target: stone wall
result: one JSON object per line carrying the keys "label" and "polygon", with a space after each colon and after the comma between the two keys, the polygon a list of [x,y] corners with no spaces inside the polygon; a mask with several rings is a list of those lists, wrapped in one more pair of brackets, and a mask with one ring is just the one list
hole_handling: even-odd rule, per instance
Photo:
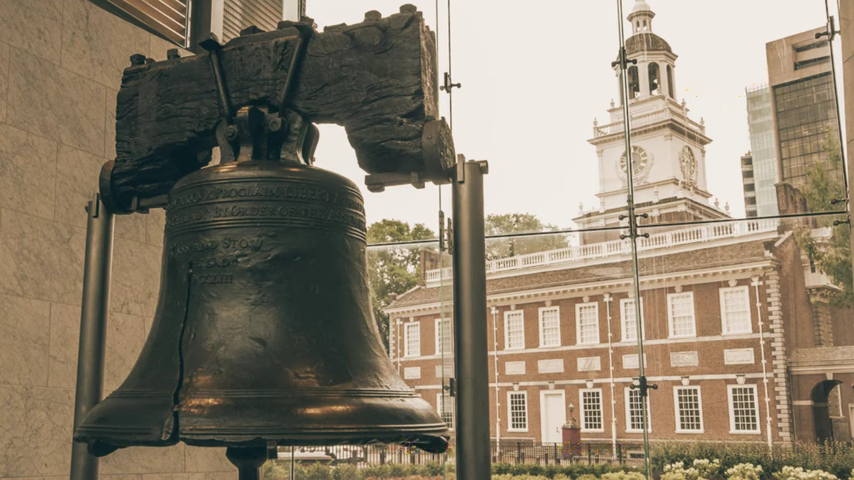
{"label": "stone wall", "polygon": [[[841,108],[844,108],[846,123],[845,127],[847,143],[845,151],[847,158],[847,170],[850,185],[852,168],[854,168],[854,157],[850,154],[854,145],[854,99],[854,63],[854,3],[843,0],[840,4],[840,26],[842,47],[843,79],[842,98],[846,100]],[[854,217],[854,202],[849,202],[849,212]],[[854,251],[854,234],[851,238],[852,251]]]}
{"label": "stone wall", "polygon": [[[99,167],[114,156],[115,101],[123,70],[134,52],[162,60],[171,44],[125,22],[84,0],[7,0],[0,3],[0,478],[63,479],[69,474],[78,335],[87,216],[82,209],[95,189]],[[113,274],[106,356],[105,395],[118,386],[131,368],[145,340],[157,300],[163,227],[162,210],[146,215],[121,216],[116,219]],[[128,480],[194,480],[236,477],[222,449],[198,449],[181,445],[168,448],[138,448],[119,451],[101,461],[101,477]]]}

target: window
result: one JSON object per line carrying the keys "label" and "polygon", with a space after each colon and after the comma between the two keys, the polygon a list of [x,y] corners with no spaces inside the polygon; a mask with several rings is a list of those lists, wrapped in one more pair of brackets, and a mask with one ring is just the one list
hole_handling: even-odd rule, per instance
{"label": "window", "polygon": [[449,355],[453,354],[452,334],[453,335],[451,322],[447,319],[441,319],[437,318],[435,321],[436,343],[435,341],[436,349],[436,355]]}
{"label": "window", "polygon": [[760,433],[758,418],[758,413],[756,387],[755,385],[728,385],[730,428],[730,433]]}
{"label": "window", "polygon": [[602,393],[601,389],[582,389],[580,392],[581,416],[582,429],[585,431],[596,431],[603,432],[604,430],[602,407]]}
{"label": "window", "polygon": [[576,305],[576,310],[577,344],[599,344],[598,303],[584,303]]}
{"label": "window", "polygon": [[[627,387],[625,389],[626,427],[626,432],[642,432],[643,424],[643,420],[641,415],[642,409],[642,404],[640,390]],[[651,431],[650,398],[648,395],[647,400],[647,414],[646,418],[648,431]]]}
{"label": "window", "polygon": [[[621,317],[622,341],[637,341],[637,324],[635,320],[636,317],[635,302],[631,297],[626,299],[621,299],[620,304]],[[643,337],[645,338],[645,325],[641,325]],[[643,300],[641,300],[641,310],[643,307]],[[641,312],[641,318],[644,319],[643,312]]]}
{"label": "window", "polygon": [[507,350],[524,349],[524,316],[522,311],[518,310],[514,311],[509,311],[505,312],[505,349]]}
{"label": "window", "polygon": [[187,0],[101,0],[94,2],[104,9],[136,25],[141,27],[184,47],[188,46],[187,38],[188,16]]}
{"label": "window", "polygon": [[410,322],[404,325],[404,357],[420,356],[420,322]]}
{"label": "window", "polygon": [[691,337],[696,336],[696,332],[694,314],[693,292],[667,294],[669,326],[669,335],[671,338],[676,337]]}
{"label": "window", "polygon": [[508,410],[509,426],[508,431],[524,432],[528,430],[527,417],[527,392],[522,392],[512,391],[508,393]]}
{"label": "window", "polygon": [[696,386],[690,387],[674,387],[674,399],[676,418],[676,433],[703,433],[702,409],[700,387]]}
{"label": "window", "polygon": [[540,347],[553,347],[561,345],[560,334],[560,320],[559,307],[547,307],[539,309],[539,321],[540,343]]}
{"label": "window", "polygon": [[749,299],[749,290],[747,286],[729,288],[720,288],[720,299],[722,322],[722,334],[752,333]]}
{"label": "window", "polygon": [[437,396],[437,411],[442,419],[447,425],[449,429],[453,429],[454,423],[454,398],[446,394],[440,393]]}

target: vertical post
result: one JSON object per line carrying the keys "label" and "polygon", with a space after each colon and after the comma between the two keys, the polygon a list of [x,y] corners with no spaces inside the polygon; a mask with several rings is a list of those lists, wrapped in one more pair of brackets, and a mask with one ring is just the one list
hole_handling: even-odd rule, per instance
{"label": "vertical post", "polygon": [[[77,428],[91,408],[101,400],[103,385],[106,327],[109,299],[113,233],[113,216],[105,207],[96,193],[86,208],[88,216],[79,343],[74,418],[74,428]],[[72,454],[70,474],[70,480],[96,480],[98,476],[98,459],[88,453],[86,444],[72,441]]]}
{"label": "vertical post", "polygon": [[488,399],[489,392],[488,377],[487,319],[483,187],[483,176],[489,170],[486,162],[467,161],[459,154],[452,188],[453,204],[453,239],[454,243],[453,270],[455,349],[455,377],[457,381],[456,401],[457,453],[457,479],[462,480],[481,480],[490,477],[490,444],[489,409],[484,407],[483,399]]}

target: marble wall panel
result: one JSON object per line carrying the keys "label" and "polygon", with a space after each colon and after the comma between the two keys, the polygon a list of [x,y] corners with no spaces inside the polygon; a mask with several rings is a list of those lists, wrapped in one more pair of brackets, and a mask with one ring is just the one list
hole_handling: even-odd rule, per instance
{"label": "marble wall panel", "polygon": [[138,474],[120,474],[118,475],[99,475],[99,478],[105,480],[142,480],[142,475]]}
{"label": "marble wall panel", "polygon": [[57,144],[53,141],[4,124],[0,124],[0,208],[9,208],[48,219],[54,218],[54,205],[56,185],[57,157]]}
{"label": "marble wall panel", "polygon": [[50,310],[50,334],[48,386],[53,387],[72,389],[76,388],[76,382],[81,306],[53,303]]}
{"label": "marble wall panel", "polygon": [[0,366],[0,382],[20,385],[48,386],[48,362],[50,315],[50,303],[16,296],[0,295]]}
{"label": "marble wall panel", "polygon": [[180,443],[169,447],[136,447],[121,449],[101,459],[101,473],[106,474],[137,473],[143,474],[172,473],[185,473],[185,465],[184,456],[185,444]]}
{"label": "marble wall panel", "polygon": [[109,160],[114,160],[116,156],[116,119],[117,97],[118,90],[106,88],[106,106],[105,113],[106,117],[105,124],[105,135],[104,156]]}
{"label": "marble wall panel", "polygon": [[6,101],[8,86],[9,58],[9,53],[10,49],[8,44],[0,43],[0,122],[5,122],[6,116]]}
{"label": "marble wall panel", "polygon": [[140,480],[189,480],[189,474],[185,473],[158,473],[156,474],[143,474],[140,476]]}
{"label": "marble wall panel", "polygon": [[155,308],[159,290],[161,251],[160,247],[123,239],[116,239],[114,245],[113,267],[111,287],[110,311],[140,316],[149,316],[153,314]]}
{"label": "marble wall panel", "polygon": [[193,473],[189,474],[189,480],[233,480],[237,473],[236,468],[234,470],[229,472],[207,473]]}
{"label": "marble wall panel", "polygon": [[10,53],[10,68],[6,120],[8,124],[76,148],[98,155],[104,156],[106,97],[105,87],[87,78],[58,67],[54,64],[31,55],[21,50],[13,48]]}
{"label": "marble wall panel", "polygon": [[84,208],[98,189],[98,177],[104,158],[70,147],[60,144],[58,148],[56,172],[56,192],[54,209],[56,221],[83,228],[87,227],[88,216]]}
{"label": "marble wall panel", "polygon": [[80,304],[82,288],[83,262],[85,251],[85,230],[79,228],[61,224],[15,211],[3,209],[0,218],[0,269],[3,273],[0,277],[0,293],[16,295],[71,304]]}
{"label": "marble wall panel", "polygon": [[5,42],[32,55],[36,55],[57,65],[60,60],[62,23],[62,2],[54,0],[4,0],[0,5],[0,42]]}
{"label": "marble wall panel", "polygon": [[65,389],[9,385],[0,385],[0,477],[45,476],[68,476],[70,465],[70,439],[72,435],[73,400],[73,391]]}
{"label": "marble wall panel", "polygon": [[51,245],[49,249],[50,268],[51,300],[55,302],[76,305],[80,305],[82,297],[82,282],[84,269],[86,230],[82,228],[55,223],[52,230]]}
{"label": "marble wall panel", "polygon": [[135,213],[128,215],[116,215],[114,230],[115,238],[120,238],[142,243],[147,243],[147,214]]}
{"label": "marble wall panel", "polygon": [[197,447],[187,446],[185,450],[186,466],[187,471],[192,472],[229,472],[236,471],[234,466],[228,460],[225,455],[225,448],[205,447]]}
{"label": "marble wall panel", "polygon": [[150,34],[140,29],[86,0],[63,0],[63,13],[61,65],[71,71],[114,89],[120,88],[123,70],[130,65],[129,56],[139,53],[148,56]]}
{"label": "marble wall panel", "polygon": [[124,381],[137,360],[145,339],[144,322],[142,317],[112,312],[109,316],[107,327],[107,340],[105,360],[104,393],[112,392]]}
{"label": "marble wall panel", "polygon": [[165,211],[162,209],[152,209],[146,217],[146,230],[147,234],[146,238],[146,242],[151,245],[162,246],[165,227]]}
{"label": "marble wall panel", "polygon": [[149,56],[155,60],[158,61],[166,60],[168,50],[174,48],[178,48],[182,57],[195,55],[190,51],[185,49],[177,46],[177,45],[154,34],[149,34],[150,42]]}

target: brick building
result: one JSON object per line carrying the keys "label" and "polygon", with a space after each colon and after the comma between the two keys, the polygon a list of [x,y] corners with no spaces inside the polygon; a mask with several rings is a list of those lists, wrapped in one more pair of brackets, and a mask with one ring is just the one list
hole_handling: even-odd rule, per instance
{"label": "brick building", "polygon": [[[651,236],[639,239],[639,277],[647,379],[658,387],[649,395],[650,439],[684,441],[713,440],[780,444],[797,440],[850,439],[854,433],[854,329],[851,312],[831,308],[825,294],[836,288],[823,274],[811,270],[788,227],[770,219],[732,220],[727,210],[709,204],[705,181],[705,145],[711,142],[702,124],[689,119],[686,105],[673,99],[675,56],[669,44],[651,31],[654,14],[644,0],[638,0],[629,18],[634,35],[626,41],[628,58],[639,60],[629,73],[632,113],[634,177],[638,214],[646,214],[643,231]],[[630,388],[639,376],[630,245],[613,230],[583,234],[579,246],[494,260],[487,263],[490,355],[490,397],[483,402],[490,410],[493,438],[504,441],[561,442],[560,429],[571,413],[579,421],[584,441],[637,444],[641,438],[641,409],[637,391]],[[385,310],[390,316],[390,354],[404,379],[453,424],[453,402],[446,394],[453,372],[449,270],[425,270],[422,284],[400,296]],[[627,172],[621,109],[611,106],[611,124],[595,126],[591,144],[596,147],[600,170],[600,209],[580,214],[575,220],[581,228],[619,226],[625,200]],[[673,221],[710,221],[699,225],[672,226]],[[423,258],[422,267],[437,263]]]}

